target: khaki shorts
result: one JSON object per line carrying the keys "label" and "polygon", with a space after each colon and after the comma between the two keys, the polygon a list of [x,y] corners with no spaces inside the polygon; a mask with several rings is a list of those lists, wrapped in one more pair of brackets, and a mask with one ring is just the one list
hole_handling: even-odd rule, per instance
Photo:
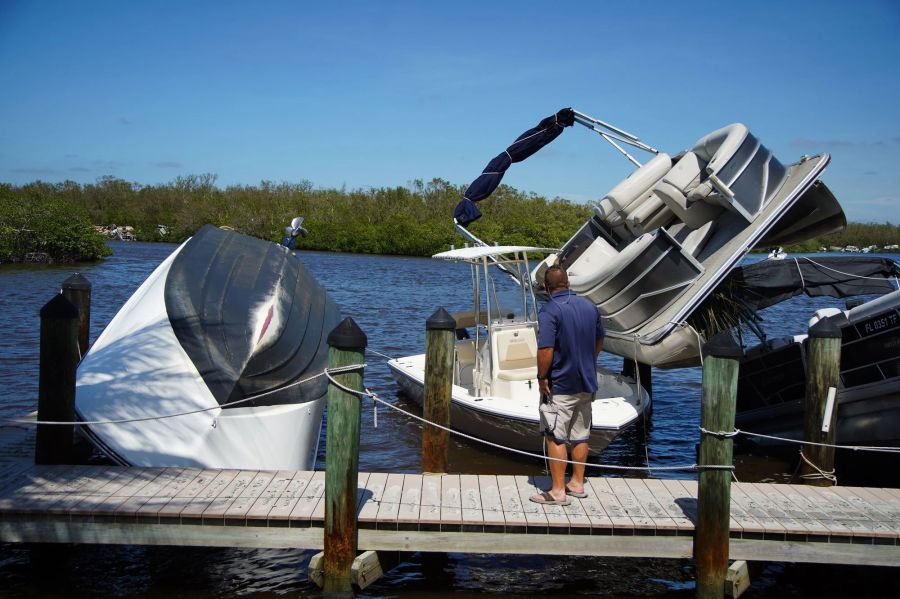
{"label": "khaki shorts", "polygon": [[542,434],[553,436],[555,441],[560,444],[578,444],[589,440],[592,418],[592,408],[593,394],[584,392],[572,395],[553,395],[550,403],[540,403],[540,424]]}

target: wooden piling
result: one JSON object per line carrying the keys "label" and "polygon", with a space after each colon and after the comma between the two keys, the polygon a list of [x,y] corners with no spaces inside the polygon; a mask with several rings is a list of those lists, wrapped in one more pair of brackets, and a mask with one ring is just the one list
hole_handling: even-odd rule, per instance
{"label": "wooden piling", "polygon": [[79,273],[76,273],[65,280],[62,284],[61,289],[62,295],[66,297],[76,308],[79,314],[79,334],[78,341],[80,352],[82,357],[87,353],[89,345],[91,301],[92,285],[88,279]]}
{"label": "wooden piling", "polygon": [[709,434],[718,432],[729,433],[734,430],[738,367],[741,351],[728,334],[715,337],[702,347],[704,357],[701,399],[701,426],[706,432],[702,432],[699,455],[698,510],[694,546],[694,556],[697,567],[697,587],[696,596],[700,599],[714,598],[721,599],[724,595],[729,556],[730,499],[731,470],[704,470],[702,466],[733,466],[733,442],[731,437]]}
{"label": "wooden piling", "polygon": [[[457,324],[450,314],[443,308],[439,308],[426,322],[426,358],[424,376],[424,394],[423,417],[427,420],[446,427],[450,426],[450,408],[452,389],[455,329]],[[449,435],[447,431],[427,424],[423,427],[422,448],[422,471],[430,473],[442,473],[447,472]]]}
{"label": "wooden piling", "polygon": [[[820,320],[809,328],[806,390],[804,408],[804,441],[834,445],[837,439],[836,434],[838,410],[836,395],[840,380],[841,330],[832,317]],[[819,486],[832,486],[834,482],[834,448],[814,445],[804,445],[802,449],[800,471],[801,480],[808,484]]]}
{"label": "wooden piling", "polygon": [[[76,369],[79,360],[78,339],[78,309],[65,297],[59,293],[40,310],[40,354],[38,408],[38,421],[74,422],[75,383]],[[74,425],[37,425],[35,449],[35,463],[40,464],[66,464],[71,460],[74,430]]]}
{"label": "wooden piling", "polygon": [[[360,420],[360,397],[331,384],[328,389],[326,448],[324,556],[323,591],[326,597],[353,597],[351,582],[351,569],[358,547],[357,522],[357,498]],[[355,365],[362,365],[367,341],[366,336],[352,318],[345,318],[328,336],[329,352],[328,369],[334,369]],[[332,374],[333,378],[348,389],[359,391],[363,390],[363,372],[361,367],[341,374]]]}

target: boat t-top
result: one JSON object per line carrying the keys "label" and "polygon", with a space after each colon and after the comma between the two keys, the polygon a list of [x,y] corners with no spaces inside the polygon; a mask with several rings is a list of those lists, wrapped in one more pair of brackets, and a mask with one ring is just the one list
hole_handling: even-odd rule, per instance
{"label": "boat t-top", "polygon": [[[473,310],[455,314],[457,338],[455,343],[450,421],[453,428],[479,438],[516,449],[538,452],[542,450],[543,442],[539,426],[539,394],[537,376],[537,339],[539,302],[532,285],[529,255],[544,255],[557,250],[524,246],[487,246],[483,245],[450,250],[434,255],[437,260],[467,263],[471,267]],[[639,421],[650,405],[650,397],[634,379],[597,366],[597,378],[599,387],[593,402],[592,431],[589,443],[591,452],[600,452],[622,431]],[[424,394],[425,353],[388,361],[388,365],[405,394],[421,405]],[[497,286],[507,279],[514,281],[519,306],[514,310],[501,305]]]}

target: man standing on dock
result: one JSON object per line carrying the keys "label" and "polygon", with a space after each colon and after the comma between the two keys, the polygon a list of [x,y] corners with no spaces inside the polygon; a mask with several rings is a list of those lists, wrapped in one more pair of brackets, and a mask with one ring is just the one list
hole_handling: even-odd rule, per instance
{"label": "man standing on dock", "polygon": [[[570,501],[567,495],[574,497],[587,497],[584,488],[584,463],[588,456],[593,396],[597,389],[596,360],[602,348],[605,334],[599,311],[593,303],[570,290],[567,272],[560,265],[552,265],[545,273],[544,286],[550,297],[539,312],[538,351],[537,361],[539,387],[541,395],[541,425],[549,458],[554,458],[550,463],[552,487],[531,497],[531,501],[542,504],[567,505]],[[571,460],[582,464],[573,464],[571,481],[565,483],[566,462],[568,456],[567,444],[571,445]]]}

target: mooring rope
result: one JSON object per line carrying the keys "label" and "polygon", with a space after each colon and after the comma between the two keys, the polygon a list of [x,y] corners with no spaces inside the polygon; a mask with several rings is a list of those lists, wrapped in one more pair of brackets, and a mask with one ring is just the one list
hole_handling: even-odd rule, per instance
{"label": "mooring rope", "polygon": [[837,478],[835,474],[835,470],[825,471],[806,457],[801,447],[799,454],[803,462],[812,468],[815,472],[800,475],[800,478],[806,480],[816,480],[823,479],[831,481],[832,485],[837,486]]}
{"label": "mooring rope", "polygon": [[[721,470],[733,471],[735,466],[721,465],[715,465],[701,466],[697,464],[674,466],[626,466],[573,461],[560,458],[549,457],[502,445],[473,436],[430,421],[381,399],[367,388],[363,391],[348,388],[333,378],[327,369],[326,375],[331,383],[347,393],[363,397],[369,397],[373,400],[424,424],[432,426],[457,436],[508,452],[540,460],[548,460],[596,468],[627,471],[688,471]],[[356,367],[361,368],[363,364]]]}
{"label": "mooring rope", "polygon": [[[308,377],[278,388],[241,399],[214,406],[170,414],[123,419],[109,420],[77,421],[44,421],[20,419],[0,419],[4,422],[11,424],[50,425],[61,426],[65,425],[82,426],[122,424],[168,419],[231,407],[249,402],[274,393],[282,391],[326,375],[326,368],[321,371]],[[344,371],[346,367],[330,369],[334,372],[339,373]],[[348,370],[357,368],[354,366]]]}
{"label": "mooring rope", "polygon": [[900,447],[840,445],[800,440],[763,434],[737,429],[730,431],[711,431],[699,426],[700,433],[721,438],[731,438],[740,435],[744,435],[797,444],[858,451],[865,451],[887,453],[900,453]]}

